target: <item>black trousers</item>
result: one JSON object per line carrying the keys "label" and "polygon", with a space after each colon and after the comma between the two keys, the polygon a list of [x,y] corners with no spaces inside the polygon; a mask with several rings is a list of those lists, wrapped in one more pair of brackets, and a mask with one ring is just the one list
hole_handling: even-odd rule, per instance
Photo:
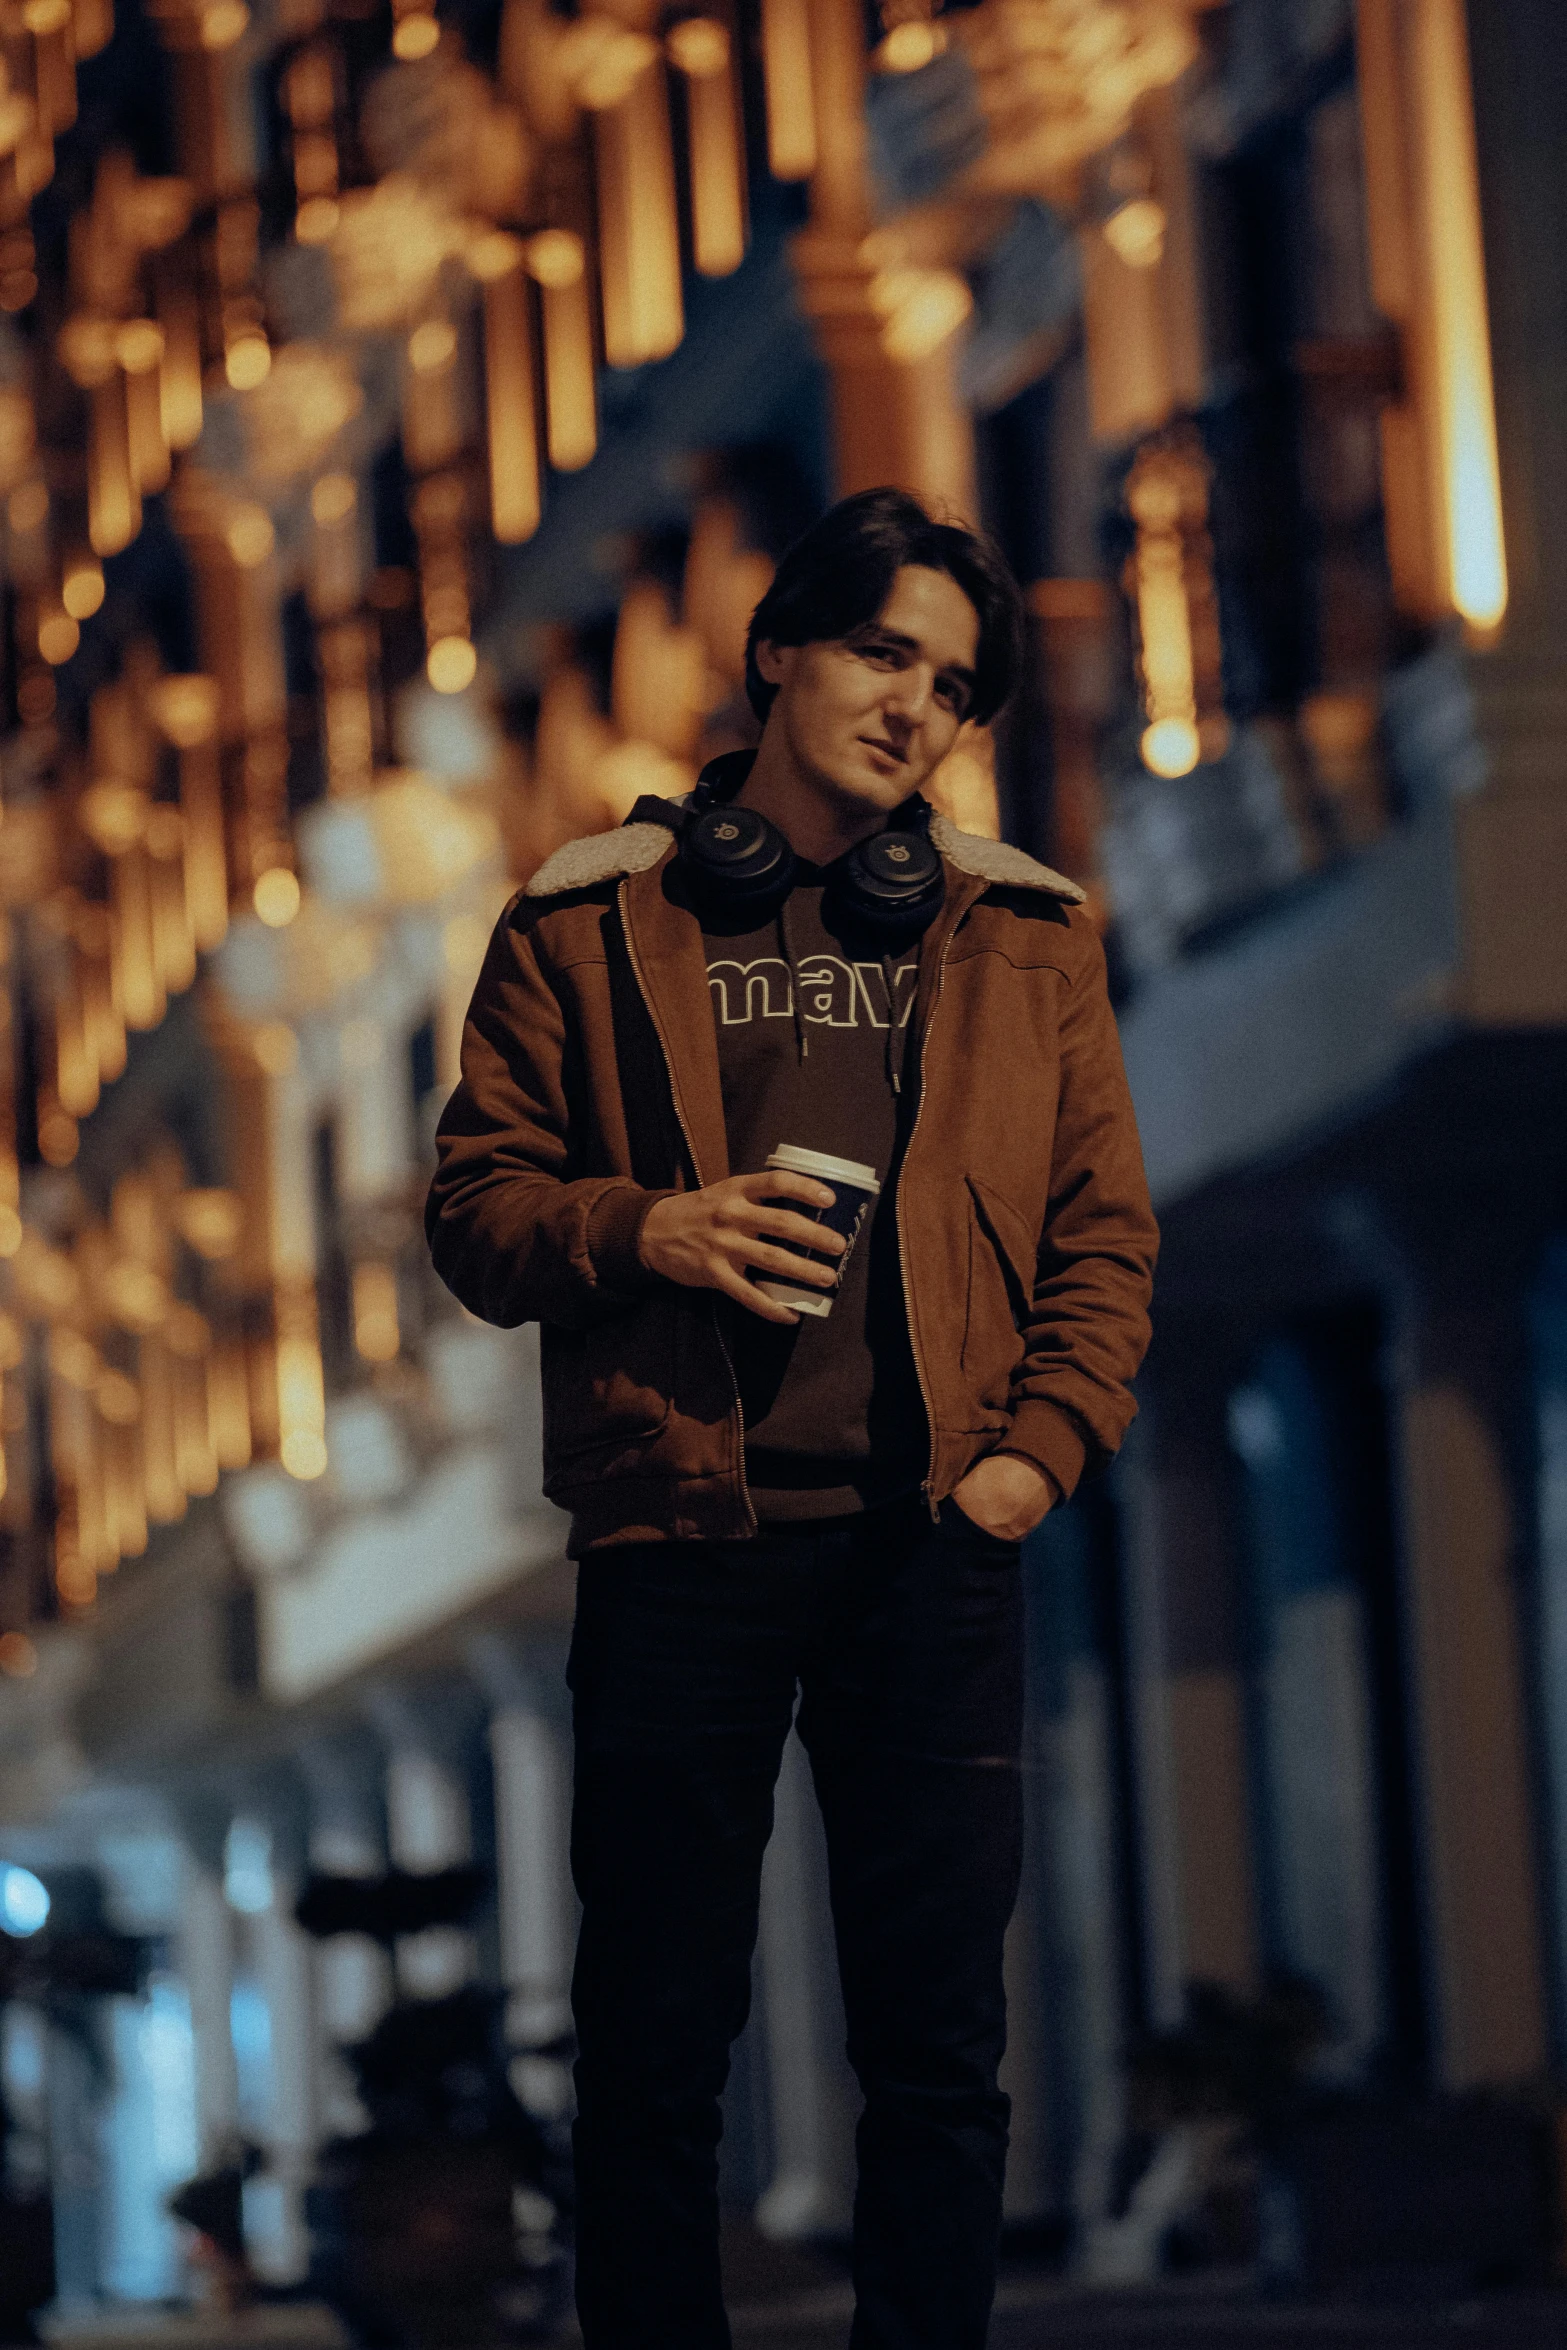
{"label": "black trousers", "polygon": [[763,1858],[781,1755],[795,1706],[824,1821],[850,2059],[864,2095],[854,2224],[855,2350],[983,2350],[993,2292],[1009,2114],[996,2077],[1006,2034],[1001,1951],[1021,1872],[1022,1625],[1018,1546],[990,1539],[948,1503],[937,1525],[913,1502],[824,1530],[772,1528],[749,1542],[636,1544],[588,1555],[581,1565],[571,1664],[576,1740],[573,1870],[584,1913],[573,1990],[577,2032],[578,2303],[586,2350],[729,2350],[718,2258],[717,2149],[730,2050],[747,2017]]}

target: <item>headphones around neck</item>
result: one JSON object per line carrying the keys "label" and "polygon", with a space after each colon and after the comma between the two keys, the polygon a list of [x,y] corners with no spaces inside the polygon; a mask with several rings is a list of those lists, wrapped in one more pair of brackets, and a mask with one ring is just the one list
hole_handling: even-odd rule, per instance
{"label": "headphones around neck", "polygon": [[[697,907],[719,907],[730,913],[753,911],[759,923],[779,910],[797,879],[797,861],[787,837],[755,811],[732,803],[750,770],[752,752],[728,753],[707,764],[686,806],[645,795],[633,806],[628,822],[658,821],[676,834],[680,867]],[[917,798],[901,814],[905,820],[896,827],[868,836],[826,870],[826,894],[836,910],[879,935],[910,937],[925,930],[942,907],[946,882],[940,857],[929,838],[930,808]]]}

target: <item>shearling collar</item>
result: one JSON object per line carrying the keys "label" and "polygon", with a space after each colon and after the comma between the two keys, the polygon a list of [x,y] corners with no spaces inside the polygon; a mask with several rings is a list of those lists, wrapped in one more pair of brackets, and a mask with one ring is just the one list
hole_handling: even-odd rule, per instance
{"label": "shearling collar", "polygon": [[[657,864],[672,845],[669,829],[657,822],[640,822],[573,840],[552,854],[525,885],[525,897],[543,898],[591,887],[646,870]],[[932,816],[929,836],[943,858],[952,866],[991,885],[1034,890],[1074,904],[1083,903],[1086,893],[1080,886],[1008,844],[963,832],[939,813]]]}

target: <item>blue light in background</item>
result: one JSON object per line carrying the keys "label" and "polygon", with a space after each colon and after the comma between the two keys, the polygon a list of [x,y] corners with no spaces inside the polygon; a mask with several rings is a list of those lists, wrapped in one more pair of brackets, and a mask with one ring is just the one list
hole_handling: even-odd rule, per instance
{"label": "blue light in background", "polygon": [[240,2123],[258,2137],[270,2123],[273,2101],[272,2057],[273,2051],[271,2012],[263,1988],[253,1975],[239,1974],[233,1983],[230,2001],[230,2032],[236,2066]]}
{"label": "blue light in background", "polygon": [[35,1934],[46,1924],[50,1911],[50,1897],[45,1886],[31,1871],[16,1865],[0,1866],[0,1927],[13,1936],[24,1939]]}

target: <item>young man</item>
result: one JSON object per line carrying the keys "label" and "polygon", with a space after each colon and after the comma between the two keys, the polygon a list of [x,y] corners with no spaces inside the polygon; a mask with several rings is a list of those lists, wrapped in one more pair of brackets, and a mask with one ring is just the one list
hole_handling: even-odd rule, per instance
{"label": "young man", "polygon": [[[579,2311],[588,2350],[724,2350],[715,2193],[720,2093],[744,2018],[775,1777],[795,1706],[823,1814],[851,2058],[864,2093],[854,2248],[856,2350],[981,2350],[993,2291],[1007,2128],[1001,1945],[1020,1875],[1021,1539],[1125,1433],[1157,1246],[1098,942],[1077,887],[1011,848],[957,832],[918,796],[967,721],[988,722],[1014,683],[1021,637],[1018,590],[987,543],[887,489],[845,501],[787,554],[751,625],[747,684],[763,730],[757,754],[714,762],[689,808],[643,801],[624,828],[562,848],[504,912],[475,993],[426,1218],[436,1266],[467,1307],[498,1324],[542,1323],[546,1491],[571,1510],[580,1585],[570,1673],[577,1731],[573,1861],[583,1912],[576,1978]],[[852,1219],[810,1166],[768,1170],[781,1145],[859,1168],[838,1190],[870,1205],[851,1247],[817,1218]],[[765,1284],[792,1283],[831,1307],[801,1314]]]}

